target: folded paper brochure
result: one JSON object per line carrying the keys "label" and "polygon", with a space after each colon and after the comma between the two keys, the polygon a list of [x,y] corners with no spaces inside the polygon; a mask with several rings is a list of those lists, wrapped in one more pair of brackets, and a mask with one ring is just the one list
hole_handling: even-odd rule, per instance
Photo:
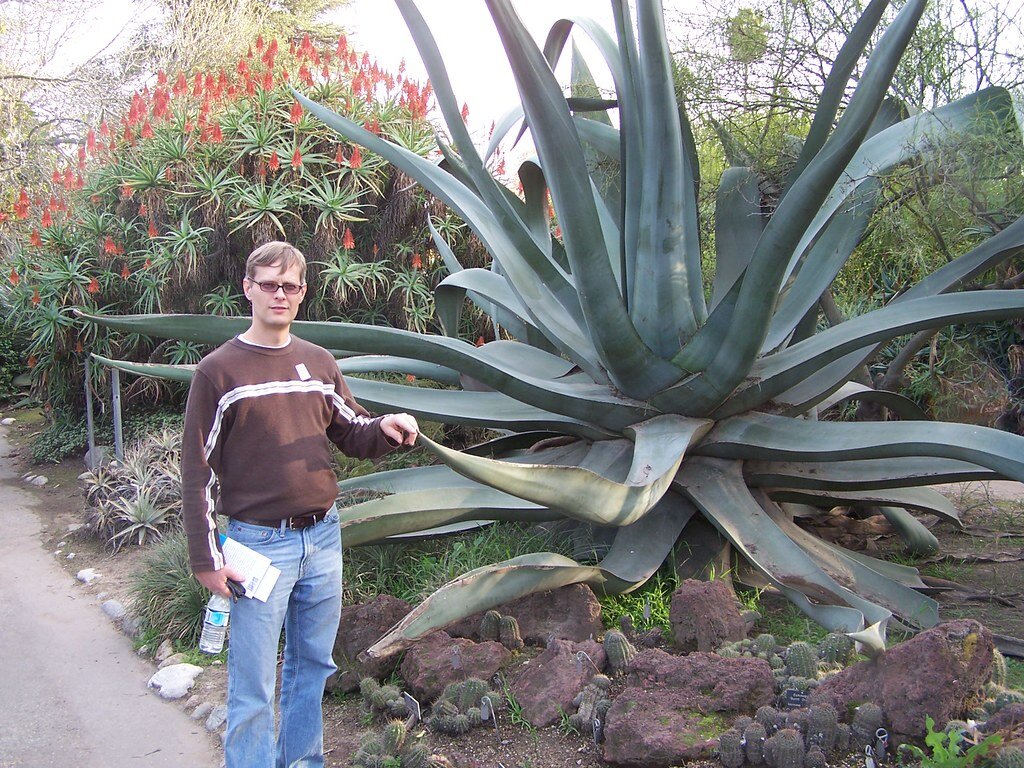
{"label": "folded paper brochure", "polygon": [[271,593],[280,575],[280,570],[271,564],[270,559],[236,541],[221,534],[220,539],[226,563],[238,571],[244,578],[242,582],[247,597],[265,602]]}

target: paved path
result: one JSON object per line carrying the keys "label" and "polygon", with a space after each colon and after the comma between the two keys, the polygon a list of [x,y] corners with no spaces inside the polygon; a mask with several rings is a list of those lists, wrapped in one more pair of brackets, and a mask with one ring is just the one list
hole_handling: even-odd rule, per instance
{"label": "paved path", "polygon": [[[217,768],[220,760],[202,724],[191,721],[178,705],[161,700],[144,687],[154,668],[133,654],[130,641],[116,630],[92,597],[76,588],[76,583],[41,546],[34,497],[19,487],[20,481],[7,460],[0,458],[0,627],[0,768],[186,768]],[[0,429],[0,457],[9,454],[9,444]]]}

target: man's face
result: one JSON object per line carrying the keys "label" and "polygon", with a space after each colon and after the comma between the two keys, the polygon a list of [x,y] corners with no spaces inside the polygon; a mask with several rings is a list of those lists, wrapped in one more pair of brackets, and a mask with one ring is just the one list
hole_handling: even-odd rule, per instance
{"label": "man's face", "polygon": [[270,282],[281,284],[301,284],[300,266],[294,265],[282,273],[277,265],[256,267],[253,278],[246,278],[243,283],[245,295],[251,301],[253,324],[269,330],[290,326],[305,295],[306,289],[304,284],[298,294],[288,295],[279,287],[274,293],[264,292],[257,283]]}

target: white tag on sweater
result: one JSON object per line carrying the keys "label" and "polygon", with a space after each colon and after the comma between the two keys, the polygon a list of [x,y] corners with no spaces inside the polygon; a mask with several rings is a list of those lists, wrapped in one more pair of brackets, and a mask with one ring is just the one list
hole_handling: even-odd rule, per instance
{"label": "white tag on sweater", "polygon": [[311,376],[308,371],[306,367],[303,363],[300,363],[295,366],[295,368],[301,380],[305,381],[311,379]]}

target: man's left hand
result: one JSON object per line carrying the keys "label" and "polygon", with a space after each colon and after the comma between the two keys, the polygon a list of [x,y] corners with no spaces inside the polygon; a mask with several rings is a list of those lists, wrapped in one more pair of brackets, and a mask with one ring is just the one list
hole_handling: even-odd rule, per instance
{"label": "man's left hand", "polygon": [[419,433],[418,423],[414,417],[405,413],[390,414],[382,418],[380,426],[386,436],[400,445],[409,446],[414,445]]}

